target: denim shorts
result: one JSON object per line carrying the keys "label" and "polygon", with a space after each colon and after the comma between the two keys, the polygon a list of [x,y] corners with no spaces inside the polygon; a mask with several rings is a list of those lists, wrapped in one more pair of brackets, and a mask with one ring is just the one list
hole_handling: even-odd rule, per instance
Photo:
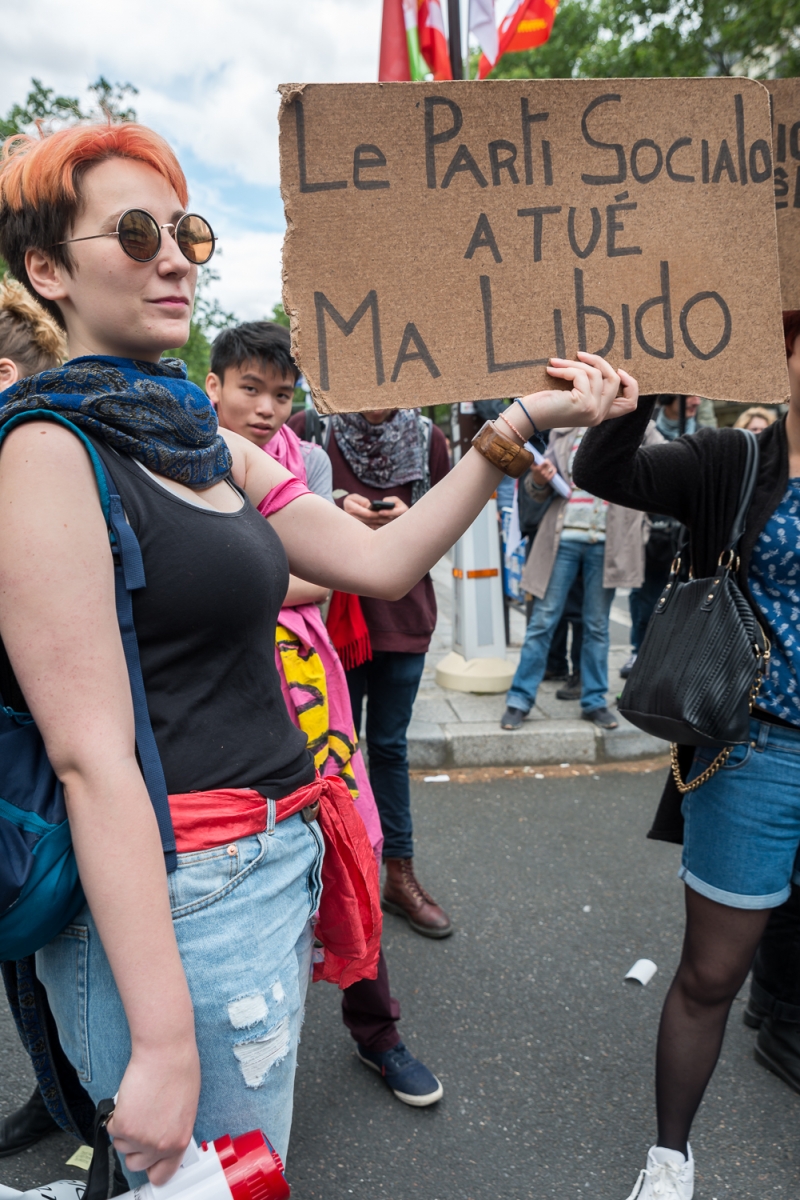
{"label": "denim shorts", "polygon": [[[679,873],[687,885],[706,897],[732,907],[746,909],[768,909],[781,905],[790,895],[792,882],[800,884],[800,731],[752,720],[749,743],[733,747],[725,765],[709,780],[683,798],[682,810],[685,822],[682,865]],[[699,747],[687,783],[709,766],[721,747]]]}
{"label": "denim shorts", "polygon": [[[215,849],[178,855],[178,869],[168,877],[171,908],[176,936],[193,1003],[201,1072],[201,1089],[194,1133],[198,1142],[262,1128],[285,1162],[289,1139],[297,1046],[311,964],[313,940],[311,918],[320,904],[323,845],[318,823],[305,824],[298,814],[264,832]],[[91,913],[86,906],[70,925],[36,955],[37,973],[46,990],[63,1048],[94,1103],[116,1094],[130,1056],[130,1035],[122,1003]],[[133,1186],[146,1181],[146,1174],[125,1172]],[[158,979],[149,978],[144,985],[158,988]]]}

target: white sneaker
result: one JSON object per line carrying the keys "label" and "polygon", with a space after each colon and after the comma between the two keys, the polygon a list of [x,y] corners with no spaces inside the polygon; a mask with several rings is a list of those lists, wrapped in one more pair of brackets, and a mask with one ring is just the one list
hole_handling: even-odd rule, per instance
{"label": "white sneaker", "polygon": [[688,1147],[688,1159],[679,1152],[655,1146],[648,1151],[646,1167],[642,1170],[628,1200],[692,1200],[694,1185],[694,1163],[691,1147]]}

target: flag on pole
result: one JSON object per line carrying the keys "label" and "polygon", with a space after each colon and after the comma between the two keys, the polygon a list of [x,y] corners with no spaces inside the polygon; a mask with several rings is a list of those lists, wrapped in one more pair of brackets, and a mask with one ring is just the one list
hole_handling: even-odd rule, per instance
{"label": "flag on pole", "polygon": [[502,22],[499,30],[497,56],[491,61],[484,48],[479,64],[478,79],[484,79],[505,53],[528,50],[542,45],[549,39],[558,6],[558,0],[513,0],[511,9]]}
{"label": "flag on pole", "polygon": [[396,81],[423,80],[432,74],[435,80],[452,80],[452,71],[440,0],[383,0],[379,77],[379,81]]}
{"label": "flag on pole", "polygon": [[383,7],[379,67],[379,81],[407,81],[411,79],[403,6],[403,0],[383,0]]}
{"label": "flag on pole", "polygon": [[495,0],[470,0],[468,30],[475,38],[487,60],[493,65],[499,57],[498,44],[498,34],[495,11]]}
{"label": "flag on pole", "polygon": [[416,81],[424,80],[429,71],[427,63],[423,60],[420,47],[420,43],[418,22],[419,0],[402,0],[403,11],[410,69],[409,79]]}
{"label": "flag on pole", "polygon": [[453,78],[448,46],[440,0],[418,0],[418,31],[420,51],[427,64],[436,81],[449,80]]}

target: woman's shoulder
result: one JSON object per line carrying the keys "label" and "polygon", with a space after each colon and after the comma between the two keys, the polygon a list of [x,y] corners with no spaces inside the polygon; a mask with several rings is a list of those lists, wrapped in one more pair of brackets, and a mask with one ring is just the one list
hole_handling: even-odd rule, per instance
{"label": "woman's shoulder", "polygon": [[52,420],[36,418],[20,422],[7,431],[0,429],[0,470],[4,461],[23,459],[31,472],[41,473],[42,481],[51,486],[64,476],[73,474],[76,466],[91,466],[86,440],[60,422]]}
{"label": "woman's shoulder", "polygon": [[52,523],[54,511],[58,513],[58,528],[64,530],[63,545],[67,547],[76,528],[91,538],[97,536],[99,545],[107,546],[107,537],[100,535],[106,524],[100,499],[104,489],[100,478],[102,470],[94,448],[73,432],[54,421],[37,419],[23,422],[9,430],[0,443],[0,490],[5,501],[13,497],[14,502],[7,510],[3,520],[11,524],[18,519],[24,526],[42,521],[46,527]]}

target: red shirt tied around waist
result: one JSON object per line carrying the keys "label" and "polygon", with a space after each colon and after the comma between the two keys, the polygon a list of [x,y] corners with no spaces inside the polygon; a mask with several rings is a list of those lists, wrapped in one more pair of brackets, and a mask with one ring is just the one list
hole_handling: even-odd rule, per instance
{"label": "red shirt tied around waist", "polygon": [[[318,819],[326,847],[322,868],[322,898],[315,933],[324,946],[324,961],[313,964],[314,981],[324,980],[345,988],[363,978],[376,978],[382,925],[377,864],[365,827],[344,781],[337,776],[317,779],[276,802],[276,823],[319,803]],[[258,791],[244,787],[169,795],[169,800],[178,853],[191,853],[209,849],[267,830],[267,803]]]}

